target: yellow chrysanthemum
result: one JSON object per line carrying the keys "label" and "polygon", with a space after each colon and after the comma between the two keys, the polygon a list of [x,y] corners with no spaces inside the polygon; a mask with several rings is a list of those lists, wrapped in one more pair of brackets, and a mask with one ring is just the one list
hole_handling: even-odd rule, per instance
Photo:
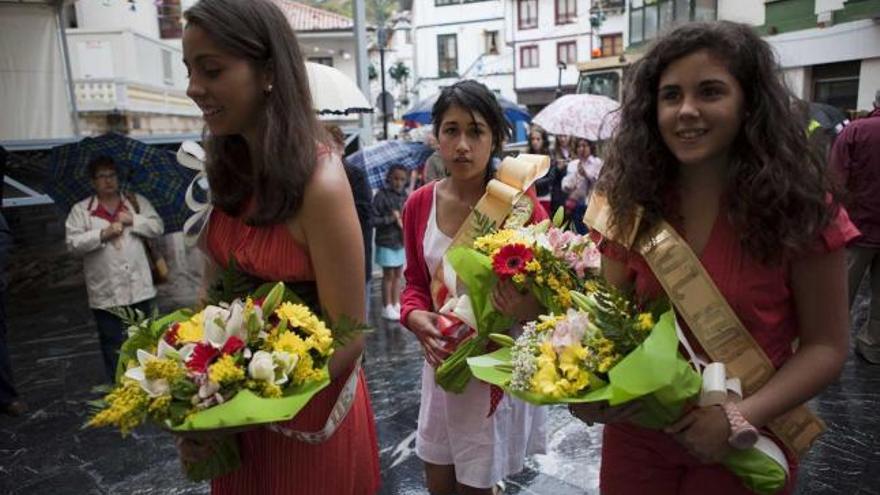
{"label": "yellow chrysanthemum", "polygon": [[559,355],[559,368],[567,379],[574,380],[578,377],[582,364],[588,356],[588,351],[581,344],[576,342],[562,349]]}
{"label": "yellow chrysanthemum", "polygon": [[316,369],[311,355],[307,354],[301,356],[291,376],[291,380],[295,385],[299,385],[308,381],[318,381],[324,379],[324,369]]}
{"label": "yellow chrysanthemum", "polygon": [[541,271],[542,268],[540,262],[536,259],[532,259],[525,265],[525,269],[527,272],[534,273]]}
{"label": "yellow chrysanthemum", "polygon": [[519,234],[514,230],[508,229],[503,229],[494,233],[479,237],[474,242],[474,248],[483,253],[491,256],[498,250],[505,245],[512,244],[519,242],[525,242]]}
{"label": "yellow chrysanthemum", "polygon": [[275,339],[272,346],[272,350],[277,351],[283,351],[293,355],[297,355],[301,357],[308,354],[308,347],[303,339],[293,332],[285,332]]}
{"label": "yellow chrysanthemum", "polygon": [[151,359],[144,364],[144,376],[149,380],[165,379],[171,382],[183,376],[184,370],[178,362],[166,358],[164,359]]}
{"label": "yellow chrysanthemum", "polygon": [[177,335],[179,343],[196,343],[202,341],[204,333],[204,312],[199,312],[192,317],[187,321],[180,323],[178,333]]}
{"label": "yellow chrysanthemum", "polygon": [[636,325],[636,329],[642,331],[646,332],[652,330],[654,324],[653,315],[650,313],[640,313],[638,316],[638,320]]}
{"label": "yellow chrysanthemum", "polygon": [[224,355],[213,364],[209,366],[208,374],[210,381],[223,385],[243,380],[245,376],[244,369],[236,364],[234,358],[230,355]]}
{"label": "yellow chrysanthemum", "polygon": [[601,360],[598,367],[598,371],[601,373],[607,373],[616,363],[616,356],[607,356]]}
{"label": "yellow chrysanthemum", "polygon": [[309,348],[317,350],[322,356],[326,356],[332,353],[332,347],[333,341],[328,332],[328,334],[322,335],[312,335],[307,338],[305,342]]}
{"label": "yellow chrysanthemum", "polygon": [[262,383],[263,385],[260,395],[267,398],[278,398],[282,396],[282,392],[280,387],[275,383],[263,381]]}
{"label": "yellow chrysanthemum", "polygon": [[525,284],[526,280],[525,274],[521,273],[516,273],[518,274],[513,275],[512,279],[514,283],[521,286],[521,285]]}
{"label": "yellow chrysanthemum", "polygon": [[307,306],[300,304],[296,304],[289,302],[284,302],[277,308],[275,313],[279,318],[286,319],[290,326],[303,328],[312,325],[315,318],[314,316]]}

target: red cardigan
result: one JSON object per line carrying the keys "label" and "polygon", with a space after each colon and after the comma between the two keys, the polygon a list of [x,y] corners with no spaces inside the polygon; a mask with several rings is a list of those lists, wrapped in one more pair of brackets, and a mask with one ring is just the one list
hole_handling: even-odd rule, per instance
{"label": "red cardigan", "polygon": [[[404,275],[406,283],[401,295],[401,322],[405,327],[409,313],[414,310],[434,311],[430,288],[431,275],[428,270],[423,251],[423,242],[433,202],[433,194],[436,180],[423,186],[410,195],[404,207],[402,214],[404,245],[406,257],[406,264]],[[535,194],[534,188],[530,188],[526,193],[531,199],[534,205],[533,213],[530,219],[530,223],[536,223],[548,218],[547,213],[539,203]]]}

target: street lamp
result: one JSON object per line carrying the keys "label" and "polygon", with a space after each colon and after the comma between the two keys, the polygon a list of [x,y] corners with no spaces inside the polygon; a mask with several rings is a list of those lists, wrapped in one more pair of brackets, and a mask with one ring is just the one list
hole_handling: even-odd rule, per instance
{"label": "street lamp", "polygon": [[563,93],[561,86],[561,82],[562,72],[567,69],[567,64],[563,61],[560,60],[557,64],[558,74],[558,81],[556,91],[556,98],[559,98]]}
{"label": "street lamp", "polygon": [[383,136],[386,141],[388,138],[388,124],[386,88],[385,59],[385,51],[388,35],[387,28],[383,26],[378,29],[377,35],[379,47],[380,59],[380,78],[381,84],[380,103],[383,121]]}

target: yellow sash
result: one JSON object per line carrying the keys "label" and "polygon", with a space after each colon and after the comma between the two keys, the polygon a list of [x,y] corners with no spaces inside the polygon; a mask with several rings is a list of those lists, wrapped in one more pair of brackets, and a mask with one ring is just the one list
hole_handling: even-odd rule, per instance
{"label": "yellow sash", "polygon": [[[767,382],[775,372],[773,364],[736,315],[689,246],[665,220],[636,238],[640,211],[630,233],[623,235],[611,231],[608,223],[610,208],[604,196],[593,194],[583,221],[590,227],[596,230],[606,238],[634,250],[643,256],[672,302],[712,361],[724,363],[730,375],[741,379],[744,396],[753,393]],[[768,427],[785,445],[799,457],[804,455],[819,435],[825,431],[826,425],[803,404],[770,421]]]}
{"label": "yellow sash", "polygon": [[[507,157],[499,165],[494,178],[487,184],[486,191],[465,220],[453,238],[449,248],[462,245],[470,246],[478,235],[487,228],[500,228],[503,223],[514,211],[515,207],[526,204],[520,201],[533,182],[547,173],[551,161],[546,155],[521,154],[516,157]],[[445,303],[447,292],[443,290],[443,264],[441,262],[431,281],[431,293],[436,310]],[[527,213],[523,210],[522,215],[529,215],[523,220],[524,224],[532,214],[530,208]],[[527,205],[532,206],[530,200]]]}

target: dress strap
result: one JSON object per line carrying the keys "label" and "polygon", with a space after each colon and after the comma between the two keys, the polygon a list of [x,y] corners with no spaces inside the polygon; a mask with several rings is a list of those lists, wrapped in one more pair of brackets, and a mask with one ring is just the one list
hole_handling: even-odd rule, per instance
{"label": "dress strap", "polygon": [[311,444],[323,443],[331,437],[347,416],[354,401],[357,389],[362,359],[362,354],[357,360],[327,419],[323,428],[313,432],[303,432],[282,427],[279,422],[266,426],[269,430],[300,441]]}

